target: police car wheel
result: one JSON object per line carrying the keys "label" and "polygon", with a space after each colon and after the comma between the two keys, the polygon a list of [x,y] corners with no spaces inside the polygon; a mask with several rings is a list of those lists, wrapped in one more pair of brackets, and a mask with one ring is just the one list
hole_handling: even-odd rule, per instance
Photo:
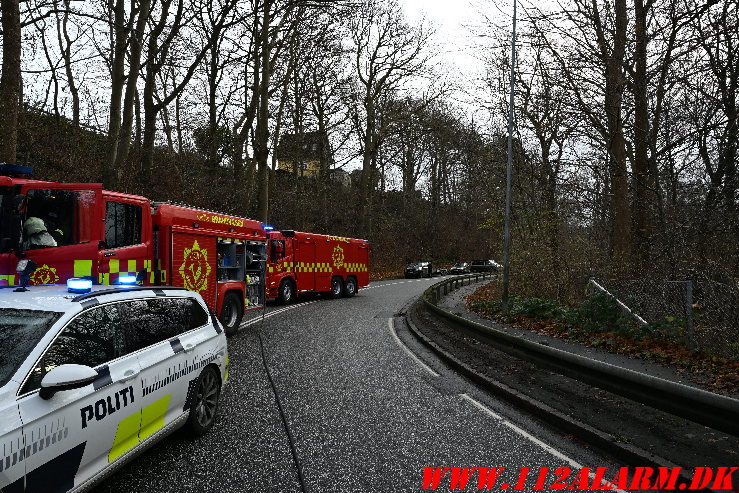
{"label": "police car wheel", "polygon": [[357,290],[357,286],[355,278],[349,277],[346,282],[344,292],[344,296],[348,298],[352,297],[356,294]]}
{"label": "police car wheel", "polygon": [[190,432],[196,436],[200,436],[206,433],[214,424],[217,411],[220,394],[220,379],[216,370],[213,367],[209,366],[203,370],[198,379],[194,397],[190,409],[190,415],[187,423]]}
{"label": "police car wheel", "polygon": [[333,299],[341,296],[344,290],[344,285],[341,278],[337,277],[333,277],[331,281],[331,288],[330,295]]}
{"label": "police car wheel", "polygon": [[230,337],[234,335],[238,332],[243,312],[241,302],[239,297],[236,293],[230,292],[225,296],[219,320],[224,327],[226,335]]}
{"label": "police car wheel", "polygon": [[294,296],[293,283],[288,279],[286,279],[281,282],[279,289],[278,301],[282,304],[288,304],[293,301]]}

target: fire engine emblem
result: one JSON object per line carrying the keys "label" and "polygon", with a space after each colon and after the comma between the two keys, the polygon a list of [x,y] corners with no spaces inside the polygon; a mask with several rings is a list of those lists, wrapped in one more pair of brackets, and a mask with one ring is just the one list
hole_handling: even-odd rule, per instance
{"label": "fire engine emblem", "polygon": [[333,262],[334,267],[339,268],[344,264],[344,260],[345,258],[343,248],[338,245],[334,248],[332,256]]}
{"label": "fire engine emblem", "polygon": [[54,284],[59,282],[59,278],[56,268],[51,267],[45,264],[35,270],[34,274],[30,278],[33,284],[37,285],[48,284]]}
{"label": "fire engine emblem", "polygon": [[201,249],[196,239],[191,249],[184,248],[184,260],[178,271],[183,279],[183,284],[185,288],[192,291],[199,292],[207,289],[209,275],[211,271],[211,267],[208,262],[207,249]]}

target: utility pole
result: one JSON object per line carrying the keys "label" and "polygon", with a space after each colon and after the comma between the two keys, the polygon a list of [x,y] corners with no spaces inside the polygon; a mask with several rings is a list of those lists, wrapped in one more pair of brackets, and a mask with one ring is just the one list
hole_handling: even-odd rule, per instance
{"label": "utility pole", "polygon": [[510,225],[511,205],[512,183],[512,152],[513,150],[512,141],[514,110],[515,61],[516,57],[515,47],[516,39],[517,0],[514,0],[513,13],[513,21],[511,51],[510,99],[509,106],[508,137],[508,143],[506,181],[505,211],[504,228],[503,261],[503,281],[502,304],[503,311],[507,313],[509,309],[510,258]]}

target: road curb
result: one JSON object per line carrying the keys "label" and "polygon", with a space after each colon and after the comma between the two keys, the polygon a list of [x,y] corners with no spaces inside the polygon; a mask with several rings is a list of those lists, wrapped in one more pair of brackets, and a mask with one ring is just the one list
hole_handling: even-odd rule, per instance
{"label": "road curb", "polygon": [[[433,352],[445,362],[460,373],[494,395],[504,399],[515,406],[543,419],[549,424],[561,430],[571,434],[596,447],[628,466],[675,467],[677,466],[664,458],[631,445],[614,441],[611,436],[587,424],[574,419],[540,401],[535,400],[500,382],[494,380],[480,373],[443,349],[436,343],[418,329],[418,320],[416,312],[421,308],[423,302],[419,300],[410,306],[405,314],[405,319],[409,329],[416,339]],[[681,480],[689,482],[691,477],[681,474]],[[707,489],[700,491],[712,491]]]}

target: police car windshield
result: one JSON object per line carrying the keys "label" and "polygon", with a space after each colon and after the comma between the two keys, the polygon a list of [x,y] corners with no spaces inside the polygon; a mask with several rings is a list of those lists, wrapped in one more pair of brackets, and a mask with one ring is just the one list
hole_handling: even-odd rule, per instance
{"label": "police car windshield", "polygon": [[7,383],[21,364],[52,325],[57,320],[61,317],[62,313],[53,312],[4,308],[0,308],[0,388]]}

